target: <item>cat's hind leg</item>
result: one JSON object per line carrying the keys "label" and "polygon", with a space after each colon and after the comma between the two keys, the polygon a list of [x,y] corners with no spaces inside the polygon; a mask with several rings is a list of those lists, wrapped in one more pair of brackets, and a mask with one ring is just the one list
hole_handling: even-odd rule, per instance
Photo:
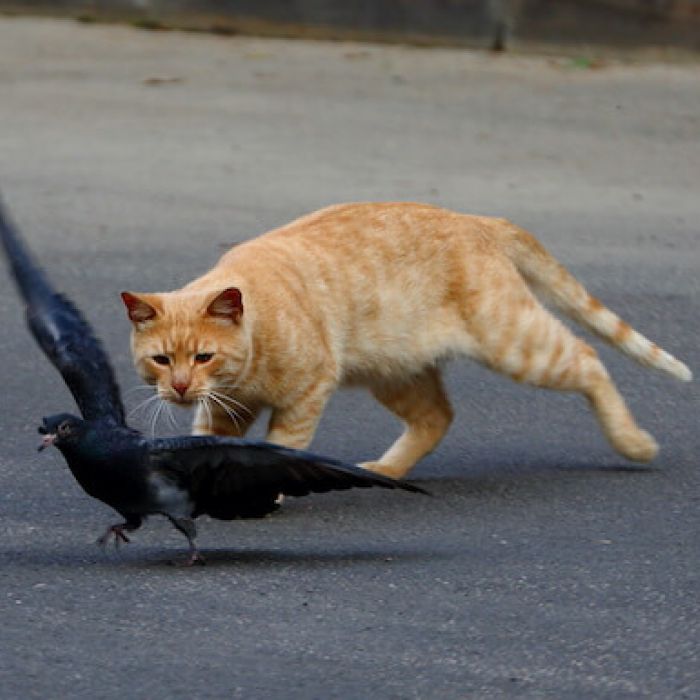
{"label": "cat's hind leg", "polygon": [[371,386],[371,391],[378,401],[404,421],[406,430],[378,461],[363,463],[361,466],[377,473],[394,478],[403,478],[420,459],[433,450],[449,428],[453,417],[453,412],[443,386],[440,371],[432,366],[413,378],[403,379],[398,382],[379,382]]}
{"label": "cat's hind leg", "polygon": [[638,426],[594,349],[577,337],[533,298],[519,295],[501,304],[488,325],[484,326],[480,338],[486,364],[518,381],[545,388],[579,392],[589,400],[605,435],[616,450],[631,461],[648,462],[657,454],[658,447],[652,436]]}
{"label": "cat's hind leg", "polygon": [[637,426],[622,397],[619,393],[614,384],[601,364],[603,371],[600,375],[591,377],[586,386],[582,391],[591,404],[606,436],[616,450],[628,459],[639,462],[650,462],[658,452],[658,445],[652,435]]}

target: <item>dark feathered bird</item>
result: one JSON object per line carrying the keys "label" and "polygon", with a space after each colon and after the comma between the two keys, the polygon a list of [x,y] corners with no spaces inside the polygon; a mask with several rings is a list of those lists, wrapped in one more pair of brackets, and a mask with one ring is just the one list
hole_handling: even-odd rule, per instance
{"label": "dark feathered bird", "polygon": [[126,533],[138,529],[147,515],[162,514],[187,537],[190,549],[186,565],[204,561],[196,548],[194,519],[203,513],[222,520],[251,517],[260,517],[275,510],[278,494],[297,496],[356,487],[380,487],[426,493],[418,487],[373,474],[358,467],[307,452],[288,449],[268,443],[209,436],[184,436],[151,440],[127,426],[118,386],[107,356],[87,321],[69,299],[57,293],[32,257],[20,235],[0,207],[0,237],[14,277],[26,305],[28,327],[42,349],[61,374],[78,404],[82,418],[65,413],[45,418],[39,432],[45,436],[41,448],[54,444],[62,453],[78,483],[90,495],[113,507],[125,520],[108,528],[97,542],[104,545],[113,537],[116,544],[129,541]]}

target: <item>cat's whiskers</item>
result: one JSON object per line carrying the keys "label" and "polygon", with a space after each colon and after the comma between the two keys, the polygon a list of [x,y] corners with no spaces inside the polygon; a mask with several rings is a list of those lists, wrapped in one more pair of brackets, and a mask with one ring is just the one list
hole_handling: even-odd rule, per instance
{"label": "cat's whiskers", "polygon": [[137,413],[146,409],[150,407],[151,404],[161,398],[157,392],[142,401],[129,411],[127,415],[127,419],[131,417]]}
{"label": "cat's whiskers", "polygon": [[240,424],[239,419],[243,418],[237,415],[234,409],[226,405],[222,399],[218,396],[216,392],[210,390],[207,395],[207,399],[211,399],[215,403],[221,408],[222,408],[232,421],[236,427],[236,428],[240,433]]}
{"label": "cat's whiskers", "polygon": [[[210,389],[220,397],[230,402],[238,408],[246,412],[251,418],[254,414],[250,409],[241,402],[230,395]],[[224,383],[216,385],[220,387],[230,391],[234,391],[239,388],[241,382],[236,382],[230,384]]]}
{"label": "cat's whiskers", "polygon": [[245,418],[235,409],[240,409],[247,414],[250,419],[254,416],[252,411],[242,403],[227,394],[211,389],[210,388],[209,393],[228,404],[231,409],[242,421]]}
{"label": "cat's whiskers", "polygon": [[161,402],[156,405],[156,407],[151,418],[150,429],[150,433],[153,438],[156,434],[156,430],[158,421],[160,414],[163,409],[163,403]]}
{"label": "cat's whiskers", "polygon": [[[149,426],[151,434],[155,435],[156,429],[161,416],[164,412],[168,420],[169,425],[176,429],[179,427],[174,417],[170,403],[166,395],[156,388],[155,393],[142,401],[129,411],[127,418],[130,418],[135,415],[142,412],[146,413],[144,420]],[[154,387],[148,386],[143,387],[133,387],[152,391]]]}
{"label": "cat's whiskers", "polygon": [[171,404],[168,402],[164,402],[167,417],[170,424],[176,431],[179,427],[173,413]]}

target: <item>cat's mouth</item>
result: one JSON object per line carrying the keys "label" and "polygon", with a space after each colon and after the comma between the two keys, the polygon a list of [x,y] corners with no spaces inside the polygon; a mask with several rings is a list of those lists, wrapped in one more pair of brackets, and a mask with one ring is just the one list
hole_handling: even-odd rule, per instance
{"label": "cat's mouth", "polygon": [[176,394],[167,396],[168,401],[176,405],[183,407],[189,407],[197,403],[200,399],[196,396],[183,396]]}

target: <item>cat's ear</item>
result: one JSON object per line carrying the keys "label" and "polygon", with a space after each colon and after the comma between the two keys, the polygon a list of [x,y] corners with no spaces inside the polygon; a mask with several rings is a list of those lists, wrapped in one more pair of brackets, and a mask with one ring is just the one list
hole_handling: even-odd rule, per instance
{"label": "cat's ear", "polygon": [[121,297],[126,307],[129,318],[133,323],[139,323],[151,320],[155,317],[157,313],[155,308],[141,297],[130,292],[125,291],[121,293]]}
{"label": "cat's ear", "polygon": [[243,313],[242,295],[239,289],[234,287],[230,287],[219,293],[208,305],[206,309],[206,313],[211,316],[228,320],[238,323]]}

